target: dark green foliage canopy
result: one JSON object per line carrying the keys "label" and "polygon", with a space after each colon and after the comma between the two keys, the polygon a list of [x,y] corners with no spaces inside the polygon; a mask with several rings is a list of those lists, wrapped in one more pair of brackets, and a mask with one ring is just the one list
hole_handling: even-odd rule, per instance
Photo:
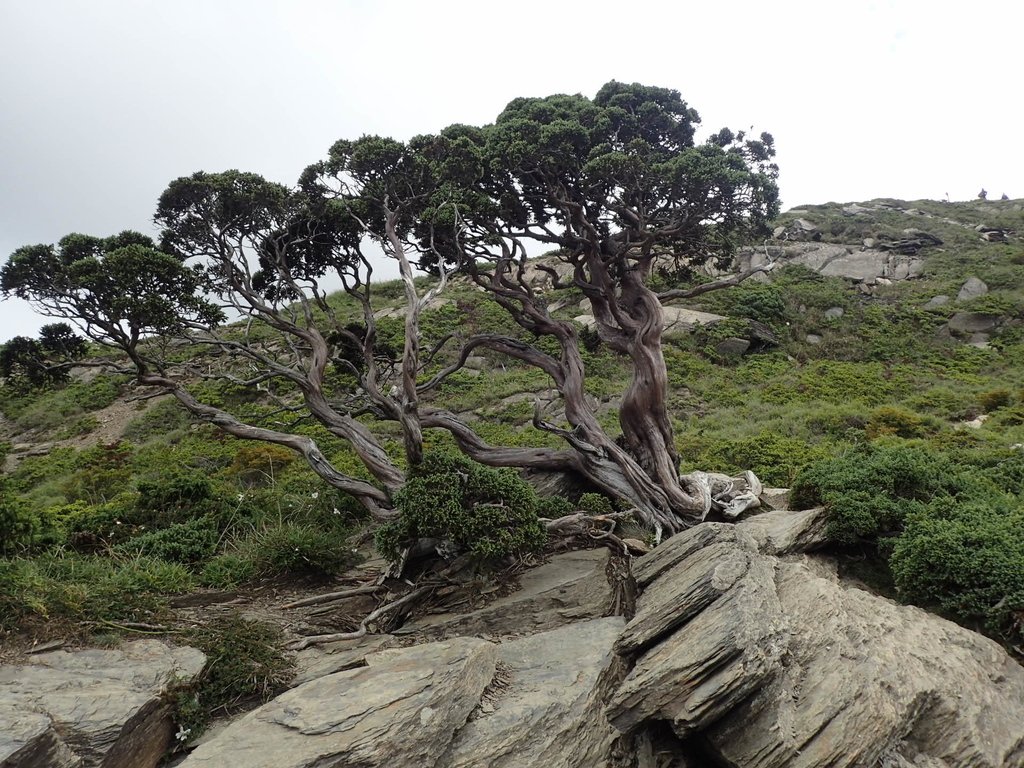
{"label": "dark green foliage canopy", "polygon": [[88,349],[85,340],[75,334],[67,323],[56,323],[42,326],[38,340],[18,335],[0,347],[0,376],[18,392],[67,382],[69,375],[70,363],[83,357]]}
{"label": "dark green foliage canopy", "polygon": [[133,351],[141,336],[148,334],[172,334],[180,331],[191,322],[214,324],[222,320],[221,311],[200,295],[205,282],[202,271],[185,265],[182,260],[155,247],[151,239],[139,233],[127,231],[106,239],[77,234],[65,236],[57,246],[41,245],[26,246],[15,251],[0,271],[0,288],[4,293],[31,301],[46,314],[74,319],[92,339]]}

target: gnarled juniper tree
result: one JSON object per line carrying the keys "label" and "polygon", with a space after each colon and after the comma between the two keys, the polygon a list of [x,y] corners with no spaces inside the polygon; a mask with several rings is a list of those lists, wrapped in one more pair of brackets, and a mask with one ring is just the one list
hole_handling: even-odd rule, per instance
{"label": "gnarled juniper tree", "polygon": [[[458,125],[404,142],[374,136],[339,142],[290,189],[245,172],[198,173],[172,182],[160,199],[155,220],[164,230],[159,246],[131,233],[105,241],[74,235],[53,246],[19,248],[0,272],[2,291],[28,299],[46,313],[72,319],[93,339],[126,352],[142,384],[166,387],[190,412],[240,437],[274,442],[299,451],[326,482],[357,497],[375,516],[393,517],[392,496],[406,476],[364,417],[399,423],[407,466],[422,460],[424,430],[445,430],[472,459],[490,465],[575,471],[611,495],[629,500],[652,526],[672,532],[704,516],[711,502],[707,484],[680,477],[667,402],[668,377],[661,347],[663,300],[693,296],[738,282],[749,275],[732,275],[659,294],[648,284],[656,259],[672,259],[683,272],[728,263],[736,242],[761,231],[779,210],[772,136],[753,138],[725,129],[698,143],[699,116],[673,90],[611,82],[592,99],[577,95],[516,99],[488,126]],[[536,413],[534,424],[563,438],[561,449],[492,446],[469,423],[427,396],[481,348],[509,356],[547,373],[564,402],[565,424],[549,424]],[[196,398],[183,375],[166,362],[156,339],[176,336],[218,349],[256,373],[235,380],[254,386],[277,379],[293,394],[288,407],[298,408],[352,446],[376,482],[354,479],[331,465],[310,437],[251,423]],[[619,413],[620,436],[608,434],[585,403],[585,371],[578,326],[553,314],[544,295],[526,279],[527,253],[554,249],[565,268],[543,265],[555,287],[574,286],[589,301],[601,340],[630,361],[633,374]],[[442,369],[420,347],[420,312],[457,272],[480,287],[541,345],[511,335],[485,334],[446,340],[461,346]],[[401,351],[382,355],[374,310],[370,242],[398,263],[404,287],[404,339]],[[321,284],[331,275],[361,308],[361,321],[344,323],[336,316]],[[426,292],[414,278],[417,267],[437,277]],[[349,386],[338,388],[331,378],[336,368],[345,372]],[[226,316],[246,321],[226,330],[219,327]]]}

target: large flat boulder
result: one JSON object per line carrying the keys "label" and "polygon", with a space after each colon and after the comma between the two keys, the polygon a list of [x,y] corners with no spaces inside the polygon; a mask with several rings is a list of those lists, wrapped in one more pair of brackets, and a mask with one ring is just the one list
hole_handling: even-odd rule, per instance
{"label": "large flat boulder", "polygon": [[366,666],[327,675],[296,687],[231,724],[215,738],[201,745],[181,764],[182,768],[241,766],[255,768],[397,768],[434,765],[480,702],[482,695],[495,676],[498,655],[496,645],[483,640],[465,637],[406,648],[385,650],[366,656]]}
{"label": "large flat boulder", "polygon": [[191,683],[200,673],[206,658],[195,648],[169,646],[158,641],[144,640],[126,644],[118,649],[93,649],[77,651],[57,651],[36,656],[23,664],[0,666],[0,764],[5,768],[72,767],[76,768],[128,766],[146,768],[159,764],[174,737],[171,713],[162,696],[173,682]]}
{"label": "large flat boulder", "polygon": [[655,732],[666,724],[680,740],[697,736],[720,764],[753,768],[791,768],[875,766],[974,766],[981,768],[1024,765],[1024,669],[991,640],[917,608],[901,605],[842,583],[828,560],[800,552],[816,545],[816,516],[777,512],[734,526],[704,524],[671,540],[637,562],[638,581],[645,589],[616,647],[636,664],[610,700],[608,715],[625,732]]}
{"label": "large flat boulder", "polygon": [[621,616],[585,621],[501,644],[498,649],[501,686],[496,686],[493,698],[486,697],[478,713],[459,732],[446,754],[437,763],[438,768],[589,768],[605,764],[617,733],[604,716],[604,696],[616,677],[617,663],[611,647],[626,622]]}

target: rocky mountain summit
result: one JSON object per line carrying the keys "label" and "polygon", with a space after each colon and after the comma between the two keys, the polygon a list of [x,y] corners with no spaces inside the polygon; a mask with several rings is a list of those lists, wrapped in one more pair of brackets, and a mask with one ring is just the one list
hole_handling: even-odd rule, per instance
{"label": "rocky mountain summit", "polygon": [[[279,697],[206,736],[179,765],[283,768],[457,766],[660,768],[713,764],[757,768],[829,766],[1024,766],[1024,670],[995,643],[941,618],[870,593],[840,578],[830,558],[814,553],[824,542],[822,511],[770,511],[736,524],[703,523],[633,561],[629,582],[640,592],[629,618],[612,614],[617,592],[603,576],[620,558],[602,550],[567,553],[534,571],[524,589],[470,614],[437,617],[405,627],[400,637],[375,636],[319,650],[319,670]],[[0,683],[4,727],[0,755],[3,767],[155,765],[171,733],[149,691],[162,672],[186,677],[202,665],[199,653],[144,640],[116,652],[42,653],[27,665],[6,667]],[[109,724],[115,716],[125,723],[118,733]],[[341,667],[322,663],[337,652]]]}

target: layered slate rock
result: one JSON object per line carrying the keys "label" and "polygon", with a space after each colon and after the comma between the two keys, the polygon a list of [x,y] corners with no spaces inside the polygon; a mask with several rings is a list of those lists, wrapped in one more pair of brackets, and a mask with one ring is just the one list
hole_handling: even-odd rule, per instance
{"label": "layered slate rock", "polygon": [[520,589],[481,608],[464,614],[441,614],[420,619],[404,627],[402,632],[424,638],[447,637],[458,635],[519,636],[561,626],[574,621],[601,617],[609,613],[613,602],[613,592],[606,575],[609,558],[608,549],[593,549],[568,552],[552,556],[547,563],[524,573],[520,578]]}
{"label": "layered slate rock", "polygon": [[172,716],[162,696],[173,682],[189,683],[199,675],[206,661],[201,651],[188,647],[173,648],[155,640],[135,641],[115,650],[94,649],[71,652],[59,651],[38,655],[24,664],[0,666],[0,764],[5,768],[36,768],[43,766],[74,768],[129,766],[144,768],[157,765],[167,751],[173,736]]}
{"label": "layered slate rock", "polygon": [[444,754],[458,729],[464,725],[495,676],[498,646],[480,639],[463,637],[406,648],[385,650],[366,656],[366,666],[317,678],[287,692],[231,724],[215,738],[197,748],[181,765],[185,768],[240,766],[250,768],[391,768],[435,765],[439,755]]}
{"label": "layered slate rock", "polygon": [[603,696],[615,681],[618,667],[612,645],[626,622],[621,616],[580,622],[499,645],[499,674],[493,695],[485,695],[480,709],[455,738],[447,754],[435,764],[440,768],[470,768],[478,766],[493,768],[588,768],[604,765],[618,732],[605,719]]}
{"label": "layered slate rock", "polygon": [[828,560],[797,553],[820,542],[820,513],[773,512],[734,526],[704,524],[679,535],[636,562],[637,581],[645,590],[616,647],[636,665],[612,697],[607,714],[623,732],[651,732],[653,723],[666,723],[680,739],[698,738],[721,764],[755,768],[810,768],[814,766],[975,766],[981,768],[1024,765],[1024,670],[991,640],[916,608],[901,605],[841,583]]}

